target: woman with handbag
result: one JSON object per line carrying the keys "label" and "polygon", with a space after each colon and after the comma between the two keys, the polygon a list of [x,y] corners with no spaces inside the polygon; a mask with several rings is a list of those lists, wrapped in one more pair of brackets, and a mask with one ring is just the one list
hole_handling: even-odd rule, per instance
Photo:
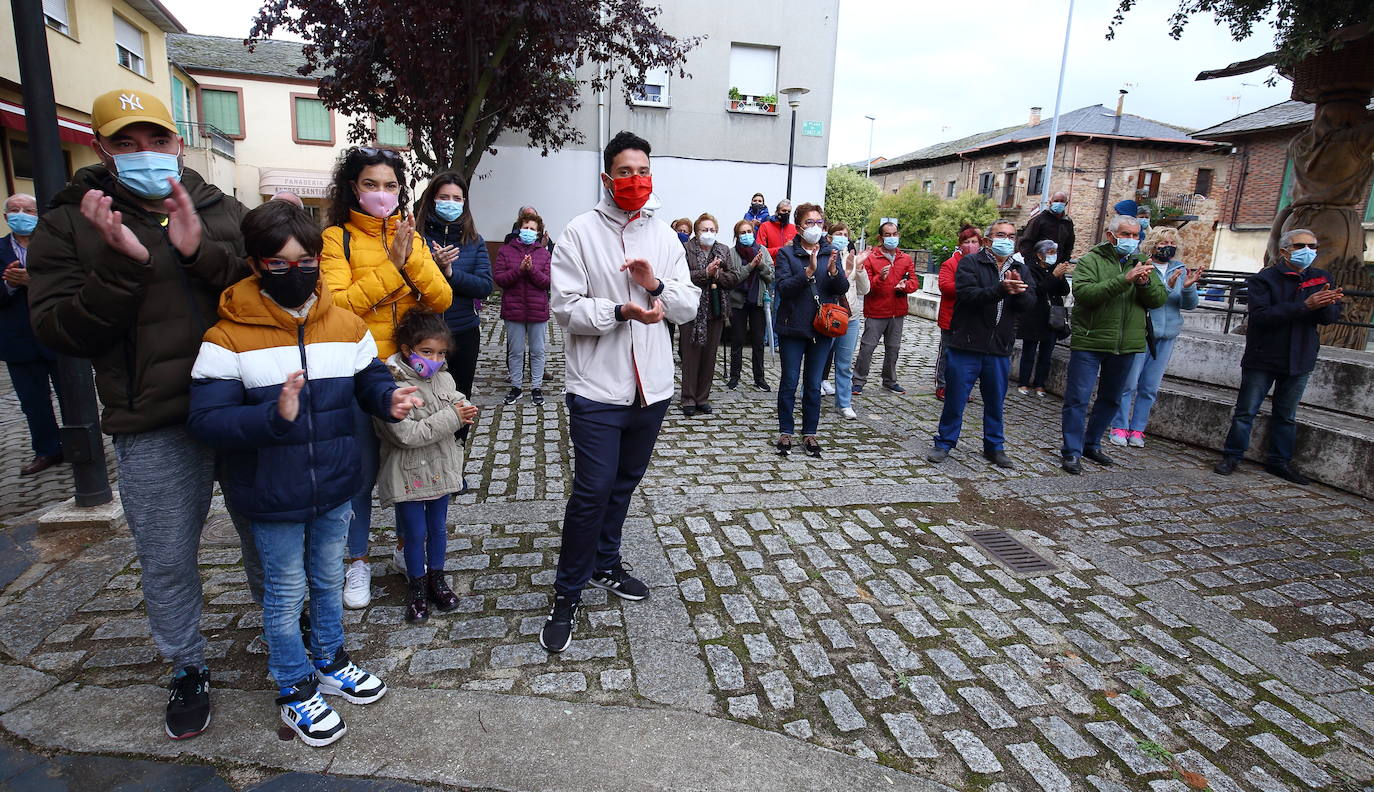
{"label": "woman with handbag", "polygon": [[709,414],[713,411],[709,401],[714,373],[715,358],[724,329],[729,324],[730,292],[741,280],[741,272],[733,266],[730,248],[717,241],[718,223],[712,215],[703,212],[696,221],[694,228],[696,236],[685,245],[686,258],[693,283],[702,289],[696,318],[681,327],[680,349],[681,367],[681,407],[683,415]]}
{"label": "woman with handbag", "polygon": [[1022,352],[1018,369],[1019,395],[1028,395],[1033,391],[1039,397],[1045,397],[1045,387],[1057,339],[1069,337],[1068,314],[1062,299],[1070,293],[1070,285],[1065,278],[1072,266],[1067,259],[1059,262],[1057,242],[1042,239],[1033,246],[1035,261],[1026,263],[1026,269],[1031,275],[1035,301],[1034,306],[1021,317],[1017,335],[1022,340]]}
{"label": "woman with handbag", "polygon": [[826,238],[823,211],[818,205],[807,203],[796,208],[795,221],[800,233],[790,242],[779,249],[776,265],[776,285],[779,297],[777,332],[780,338],[781,372],[778,394],[779,437],[776,444],[779,453],[785,455],[791,450],[797,385],[802,384],[802,426],[804,450],[813,457],[821,456],[821,447],[816,437],[821,411],[821,385],[825,363],[836,337],[846,334],[849,319],[848,312],[839,302],[849,287],[840,255]]}

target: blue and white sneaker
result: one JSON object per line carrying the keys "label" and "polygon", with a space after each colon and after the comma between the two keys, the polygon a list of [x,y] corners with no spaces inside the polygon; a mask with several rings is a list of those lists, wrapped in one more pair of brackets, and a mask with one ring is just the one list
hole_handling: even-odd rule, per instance
{"label": "blue and white sneaker", "polygon": [[280,689],[282,694],[275,702],[280,705],[281,719],[296,732],[304,743],[313,747],[327,746],[346,734],[346,726],[340,716],[321,696],[313,679],[307,679],[294,686]]}
{"label": "blue and white sneaker", "polygon": [[361,669],[352,663],[345,651],[341,647],[336,654],[333,661],[326,664],[316,661],[316,679],[320,693],[327,695],[338,695],[353,704],[369,704],[383,697],[387,690],[386,686],[380,678]]}

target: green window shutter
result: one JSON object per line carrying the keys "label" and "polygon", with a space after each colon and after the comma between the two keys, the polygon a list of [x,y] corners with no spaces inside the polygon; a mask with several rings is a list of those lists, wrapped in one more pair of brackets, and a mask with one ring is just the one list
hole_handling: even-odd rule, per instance
{"label": "green window shutter", "polygon": [[1280,211],[1288,206],[1292,201],[1291,191],[1294,166],[1291,157],[1287,160],[1278,207]]}
{"label": "green window shutter", "polygon": [[1366,203],[1366,207],[1364,217],[1364,222],[1369,223],[1374,222],[1374,180],[1372,180],[1370,193]]}
{"label": "green window shutter", "polygon": [[328,142],[332,140],[332,132],[329,113],[320,99],[298,97],[294,99],[295,105],[296,130],[298,138],[305,140]]}
{"label": "green window shutter", "polygon": [[183,139],[191,140],[190,129],[186,123],[188,119],[188,111],[185,94],[185,87],[178,77],[173,76],[171,93],[173,118]]}
{"label": "green window shutter", "polygon": [[376,131],[376,142],[382,146],[404,148],[410,145],[409,135],[404,126],[392,119],[383,118],[377,120]]}
{"label": "green window shutter", "polygon": [[239,93],[232,91],[205,89],[202,93],[201,117],[203,122],[212,125],[227,135],[238,136],[243,134],[240,123],[239,106]]}

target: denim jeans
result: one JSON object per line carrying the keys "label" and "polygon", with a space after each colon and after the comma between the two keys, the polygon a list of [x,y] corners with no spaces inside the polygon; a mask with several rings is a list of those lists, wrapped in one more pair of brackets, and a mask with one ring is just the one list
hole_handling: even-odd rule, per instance
{"label": "denim jeans", "polygon": [[371,523],[373,495],[379,464],[379,439],[374,429],[372,417],[358,406],[354,405],[354,433],[359,451],[358,465],[363,481],[360,491],[352,499],[352,516],[347,538],[347,559],[366,558],[368,552]]}
{"label": "denim jeans", "polygon": [[835,339],[833,343],[835,367],[835,406],[841,409],[852,406],[853,368],[855,350],[861,336],[863,319],[854,315],[850,320],[846,334]]}
{"label": "denim jeans", "polygon": [[946,393],[934,446],[948,450],[954,448],[960,437],[964,413],[974,384],[978,382],[984,405],[983,451],[990,452],[1004,449],[1004,432],[1003,411],[1010,373],[1010,356],[993,355],[946,348]]}
{"label": "denim jeans", "polygon": [[[1101,441],[1113,417],[1119,408],[1121,395],[1134,355],[1129,353],[1120,355],[1072,349],[1067,373],[1062,414],[1062,456],[1076,460],[1086,450],[1100,449]],[[1097,394],[1089,414],[1088,405],[1096,384]]]}
{"label": "denim jeans", "polygon": [[533,322],[525,323],[505,320],[508,375],[511,386],[515,388],[523,387],[524,357],[528,349],[531,388],[542,388],[545,370],[545,344],[547,332],[547,322]]}
{"label": "denim jeans", "polygon": [[1150,412],[1157,398],[1159,388],[1177,339],[1171,338],[1156,341],[1156,357],[1151,357],[1148,351],[1135,354],[1122,394],[1120,407],[1110,424],[1113,428],[1143,432],[1147,426]]}
{"label": "denim jeans", "polygon": [[802,434],[807,435],[817,434],[820,416],[821,396],[820,391],[825,362],[833,345],[834,338],[819,336],[814,340],[787,336],[780,338],[781,371],[777,402],[780,434],[792,435],[795,429],[794,414],[797,386],[802,384]]}
{"label": "denim jeans", "polygon": [[1244,456],[1249,444],[1253,421],[1269,390],[1273,389],[1266,465],[1281,465],[1290,463],[1295,451],[1296,439],[1296,412],[1310,374],[1285,375],[1249,368],[1242,368],[1241,382],[1230,428],[1223,447],[1225,456],[1238,459]]}
{"label": "denim jeans", "polygon": [[[342,599],[344,572],[343,562],[352,509],[351,503],[345,502],[307,523],[291,522],[252,522],[252,529],[264,571],[263,629],[269,652],[268,669],[280,687],[292,685],[312,675],[315,670],[309,658],[332,659],[344,642]],[[300,628],[300,613],[308,589],[312,643],[307,654]]]}
{"label": "denim jeans", "polygon": [[404,554],[408,577],[415,578],[422,576],[427,570],[444,571],[447,542],[447,517],[449,497],[445,495],[428,501],[396,502],[395,509],[398,533],[404,540]]}
{"label": "denim jeans", "polygon": [[1018,381],[1021,386],[1029,388],[1044,388],[1050,370],[1057,337],[1052,331],[1046,331],[1034,337],[1030,337],[1022,340],[1022,350],[1018,370]]}

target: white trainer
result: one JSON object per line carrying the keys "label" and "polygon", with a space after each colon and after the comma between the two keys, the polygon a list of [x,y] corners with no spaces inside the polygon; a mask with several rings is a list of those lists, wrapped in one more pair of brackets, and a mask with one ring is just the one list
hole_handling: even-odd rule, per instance
{"label": "white trainer", "polygon": [[843,417],[847,419],[857,419],[857,414],[852,407],[845,407],[840,410]]}
{"label": "white trainer", "polygon": [[821,384],[821,395],[833,395],[835,392],[835,386],[828,380],[823,380]]}
{"label": "white trainer", "polygon": [[371,566],[366,560],[360,559],[348,565],[345,576],[343,596],[343,603],[346,608],[353,609],[358,609],[366,607],[370,604],[371,596]]}

